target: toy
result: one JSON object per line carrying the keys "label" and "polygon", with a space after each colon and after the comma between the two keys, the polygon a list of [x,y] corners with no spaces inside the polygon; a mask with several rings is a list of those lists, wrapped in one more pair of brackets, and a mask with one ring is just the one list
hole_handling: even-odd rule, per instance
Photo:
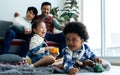
{"label": "toy", "polygon": [[94,66],[94,62],[90,60],[85,60],[81,62],[80,61],[76,61],[75,66],[79,67],[84,68],[87,66],[92,67]]}
{"label": "toy", "polygon": [[102,64],[97,63],[90,60],[86,60],[82,62],[78,61],[74,64],[74,67],[79,68],[80,67],[81,68],[85,68],[86,66],[93,67],[95,73],[96,72],[103,72],[104,70],[102,66]]}
{"label": "toy", "polygon": [[102,64],[100,64],[90,60],[86,60],[88,61],[84,61],[83,64],[84,65],[88,65],[89,67],[93,67],[95,73],[96,72],[103,72],[104,68],[103,70]]}
{"label": "toy", "polygon": [[59,48],[56,47],[52,49],[50,51],[51,54],[59,54]]}
{"label": "toy", "polygon": [[94,68],[94,72],[103,72],[103,68],[101,64],[97,63],[95,63]]}
{"label": "toy", "polygon": [[24,61],[30,65],[31,63],[32,65],[32,61],[29,57],[25,57],[24,59],[23,57],[23,61]]}

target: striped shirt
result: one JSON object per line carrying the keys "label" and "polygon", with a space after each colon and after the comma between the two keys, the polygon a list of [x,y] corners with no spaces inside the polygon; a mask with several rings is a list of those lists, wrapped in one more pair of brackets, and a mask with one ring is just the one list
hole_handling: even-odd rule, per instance
{"label": "striped shirt", "polygon": [[[67,73],[69,70],[69,69],[73,68],[73,66],[75,63],[75,61],[83,62],[81,61],[86,60],[88,59],[93,60],[96,56],[90,49],[88,45],[84,43],[81,48],[80,48],[77,50],[71,51],[73,50],[71,50],[67,47],[63,49],[63,58],[64,60],[63,61],[64,69]],[[81,55],[82,52],[84,54]],[[85,52],[83,52],[83,51],[84,51]]]}

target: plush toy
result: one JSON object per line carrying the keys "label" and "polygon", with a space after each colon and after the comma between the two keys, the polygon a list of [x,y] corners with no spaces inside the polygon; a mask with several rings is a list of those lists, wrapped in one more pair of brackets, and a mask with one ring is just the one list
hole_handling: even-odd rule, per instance
{"label": "plush toy", "polygon": [[51,55],[52,54],[58,54],[59,56],[59,48],[56,47],[50,50]]}
{"label": "plush toy", "polygon": [[89,60],[85,60],[81,62],[79,61],[78,61],[74,64],[79,67],[84,68],[87,66],[92,67],[94,67],[94,65],[93,61]]}
{"label": "plush toy", "polygon": [[79,68],[85,68],[85,66],[93,67],[95,73],[96,72],[103,72],[104,70],[102,66],[102,64],[96,63],[90,60],[86,60],[82,62],[76,62],[75,64],[76,69],[77,68],[81,67]]}
{"label": "plush toy", "polygon": [[94,68],[94,72],[103,72],[103,68],[101,64],[97,63],[95,63]]}

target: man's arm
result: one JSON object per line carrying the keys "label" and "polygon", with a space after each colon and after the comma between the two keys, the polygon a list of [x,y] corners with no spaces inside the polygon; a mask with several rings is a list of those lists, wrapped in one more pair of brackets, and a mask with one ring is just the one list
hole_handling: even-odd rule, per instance
{"label": "man's arm", "polygon": [[62,30],[63,28],[63,27],[54,17],[53,19],[53,23],[55,28],[59,30]]}

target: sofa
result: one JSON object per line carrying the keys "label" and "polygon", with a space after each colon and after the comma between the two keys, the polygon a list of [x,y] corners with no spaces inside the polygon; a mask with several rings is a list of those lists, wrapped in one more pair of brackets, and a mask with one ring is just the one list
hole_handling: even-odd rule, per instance
{"label": "sofa", "polygon": [[[1,50],[2,45],[5,35],[5,34],[9,26],[13,24],[11,21],[8,21],[0,20],[0,52]],[[9,53],[13,53],[14,54],[15,53],[16,54],[20,51],[25,40],[19,39],[13,39],[12,44],[11,42],[11,46],[9,52]],[[49,41],[47,42],[48,46],[57,46],[57,44],[55,42]]]}

